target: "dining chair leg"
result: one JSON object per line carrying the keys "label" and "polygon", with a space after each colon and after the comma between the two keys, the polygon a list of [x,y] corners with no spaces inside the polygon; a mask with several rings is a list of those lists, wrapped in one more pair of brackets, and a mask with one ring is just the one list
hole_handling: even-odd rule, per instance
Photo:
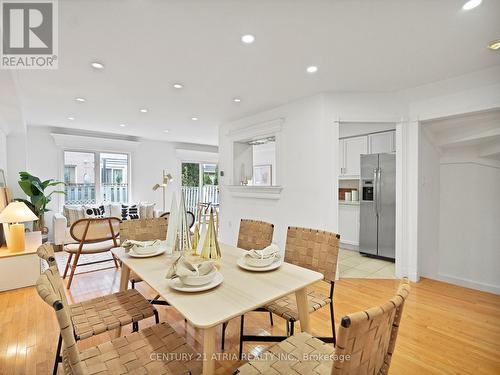
{"label": "dining chair leg", "polygon": [[60,357],[62,342],[62,337],[60,333],[59,336],[56,352],[55,358],[54,362],[53,375],[56,375],[58,370],[58,365],[60,362]]}
{"label": "dining chair leg", "polygon": [[295,321],[293,319],[290,323],[290,336],[293,336],[294,334],[294,325]]}
{"label": "dining chair leg", "polygon": [[290,335],[290,325],[288,320],[284,323],[286,323],[286,336],[289,337]]}
{"label": "dining chair leg", "polygon": [[69,254],[66,264],[63,276],[63,279],[66,278],[68,270],[70,266],[73,255],[73,253],[69,253]]}
{"label": "dining chair leg", "polygon": [[78,253],[76,253],[74,261],[72,265],[71,266],[71,271],[70,275],[66,288],[69,289],[71,289],[70,288],[74,275],[77,265],[80,255],[79,251]]}
{"label": "dining chair leg", "polygon": [[273,316],[272,312],[269,312],[270,323],[272,327],[273,325]]}
{"label": "dining chair leg", "polygon": [[221,349],[224,350],[225,340],[225,334],[228,322],[224,322],[222,325],[222,330],[221,345]]}
{"label": "dining chair leg", "polygon": [[330,312],[331,322],[332,332],[333,342],[334,348],[336,345],[336,335],[335,326],[334,309],[333,303],[334,302],[330,303]]}
{"label": "dining chair leg", "polygon": [[160,323],[159,318],[159,314],[157,310],[154,310],[155,321],[157,325],[158,324]]}
{"label": "dining chair leg", "polygon": [[135,289],[135,280],[132,279],[131,282],[131,289]]}
{"label": "dining chair leg", "polygon": [[243,345],[243,341],[244,323],[244,315],[241,315],[240,327],[240,331],[239,350],[239,360],[242,360]]}

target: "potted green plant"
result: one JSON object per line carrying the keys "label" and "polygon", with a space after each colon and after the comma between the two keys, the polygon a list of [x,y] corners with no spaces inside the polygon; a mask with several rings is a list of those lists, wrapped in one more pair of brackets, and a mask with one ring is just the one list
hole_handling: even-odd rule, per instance
{"label": "potted green plant", "polygon": [[39,230],[45,233],[48,232],[44,224],[44,214],[50,210],[46,206],[51,202],[53,194],[65,194],[65,192],[61,190],[52,190],[48,195],[46,191],[49,187],[53,187],[59,185],[64,185],[64,182],[53,180],[55,179],[50,179],[43,181],[27,172],[19,172],[20,178],[19,185],[24,192],[29,198],[31,200],[21,199],[15,199],[24,202],[38,218],[38,221],[33,223],[33,230]]}

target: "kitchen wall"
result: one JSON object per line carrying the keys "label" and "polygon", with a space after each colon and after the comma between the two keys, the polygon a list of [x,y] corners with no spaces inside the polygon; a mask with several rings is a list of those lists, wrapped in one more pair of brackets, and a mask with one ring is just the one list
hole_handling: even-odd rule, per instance
{"label": "kitchen wall", "polygon": [[265,144],[259,145],[253,145],[253,166],[266,165],[271,165],[272,185],[277,185],[276,174],[276,151],[275,142],[270,142]]}
{"label": "kitchen wall", "polygon": [[395,123],[341,123],[339,127],[339,138],[350,137],[384,131],[395,130]]}

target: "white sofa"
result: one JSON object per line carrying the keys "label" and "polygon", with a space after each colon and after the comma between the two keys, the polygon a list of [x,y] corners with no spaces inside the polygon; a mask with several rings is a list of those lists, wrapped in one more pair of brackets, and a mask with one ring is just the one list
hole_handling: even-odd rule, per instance
{"label": "white sofa", "polygon": [[[70,234],[70,227],[68,218],[64,213],[65,211],[63,207],[63,212],[53,214],[53,223],[54,245],[62,245],[75,243],[75,241]],[[154,209],[154,204],[144,203],[137,203],[140,218],[147,218],[158,217],[164,212]],[[121,220],[121,204],[115,203],[105,204],[105,217],[117,217]],[[76,209],[81,208],[81,218],[84,218],[83,205],[69,205],[69,207]],[[146,206],[153,208],[151,209],[141,209]]]}

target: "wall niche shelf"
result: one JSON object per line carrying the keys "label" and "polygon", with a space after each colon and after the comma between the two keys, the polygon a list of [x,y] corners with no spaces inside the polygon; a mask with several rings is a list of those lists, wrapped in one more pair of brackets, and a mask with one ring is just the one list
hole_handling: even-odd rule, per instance
{"label": "wall niche shelf", "polygon": [[263,199],[278,200],[281,196],[282,186],[253,186],[231,185],[226,185],[225,188],[230,192],[233,197],[246,198]]}

